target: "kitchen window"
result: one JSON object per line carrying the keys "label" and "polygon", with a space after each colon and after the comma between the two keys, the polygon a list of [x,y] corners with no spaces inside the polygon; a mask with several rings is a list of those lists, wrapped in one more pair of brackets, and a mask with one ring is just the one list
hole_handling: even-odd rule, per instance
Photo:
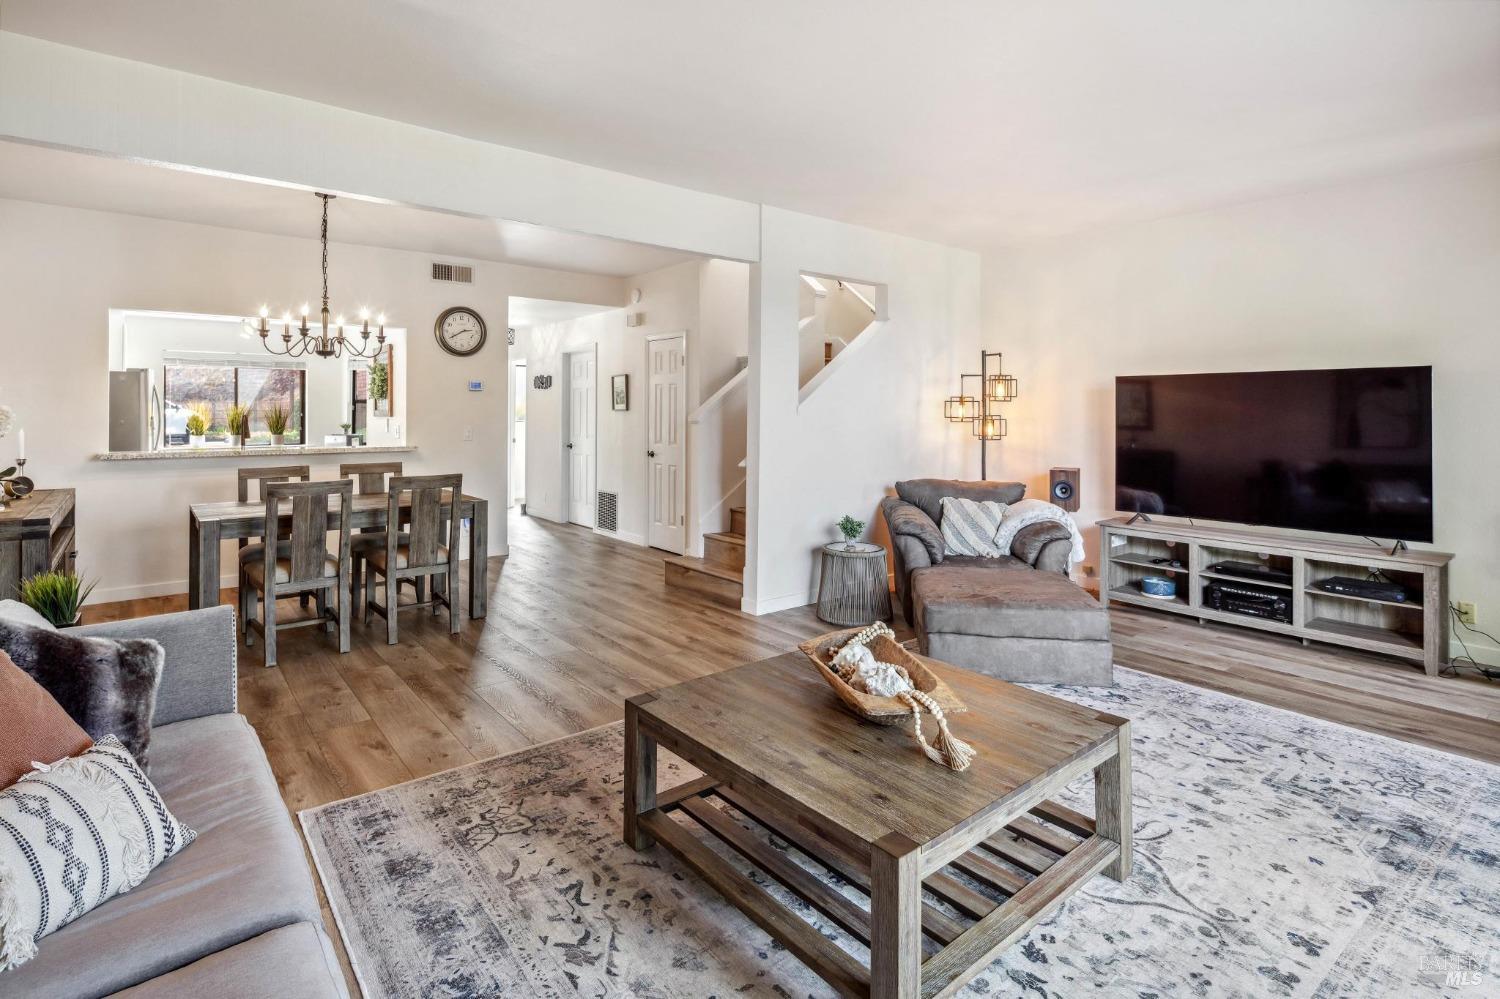
{"label": "kitchen window", "polygon": [[168,359],[165,365],[163,386],[164,428],[168,445],[188,443],[187,419],[196,409],[208,412],[207,441],[226,441],[228,437],[228,409],[237,404],[251,408],[249,445],[269,445],[271,441],[265,418],[266,411],[279,404],[289,415],[285,444],[305,444],[306,394],[306,372],[304,368],[269,365],[244,365]]}

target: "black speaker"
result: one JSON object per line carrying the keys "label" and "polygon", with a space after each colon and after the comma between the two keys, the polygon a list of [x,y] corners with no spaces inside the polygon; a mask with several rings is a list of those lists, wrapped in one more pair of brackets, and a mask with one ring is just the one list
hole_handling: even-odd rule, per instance
{"label": "black speaker", "polygon": [[1080,470],[1075,468],[1053,468],[1050,472],[1050,484],[1049,497],[1052,502],[1066,511],[1075,512],[1080,508],[1079,495]]}

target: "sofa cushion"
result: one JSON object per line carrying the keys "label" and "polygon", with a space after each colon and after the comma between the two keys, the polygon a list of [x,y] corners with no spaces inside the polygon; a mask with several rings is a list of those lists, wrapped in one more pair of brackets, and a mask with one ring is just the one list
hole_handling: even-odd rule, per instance
{"label": "sofa cushion", "polygon": [[42,686],[13,663],[4,652],[0,650],[0,703],[4,708],[4,724],[0,726],[0,787],[7,787],[32,770],[33,762],[49,763],[82,753],[93,741]]}
{"label": "sofa cushion", "polygon": [[0,996],[43,995],[100,996],[140,983],[283,925],[321,920],[316,894],[303,851],[255,732],[242,715],[220,714],[163,726],[154,731],[152,779],[175,816],[199,832],[194,845],[158,868],[135,890],[110,900],[42,941],[37,955],[26,964],[0,976]]}
{"label": "sofa cushion", "polygon": [[895,488],[900,498],[917,506],[936,524],[940,526],[942,517],[941,500],[947,496],[1011,504],[1018,502],[1024,497],[1026,486],[1021,483],[993,481],[971,481],[936,479],[914,479],[897,482]]}
{"label": "sofa cushion", "polygon": [[935,564],[944,561],[945,547],[941,532],[934,521],[914,505],[895,497],[888,497],[881,502],[890,534],[894,537],[910,537],[920,543],[927,553],[930,562]]}
{"label": "sofa cushion", "polygon": [[330,941],[314,924],[303,922],[274,929],[157,978],[118,993],[115,999],[196,999],[231,996],[240,999],[347,999],[348,992]]}
{"label": "sofa cushion", "polygon": [[9,599],[0,601],[0,621],[7,621],[31,626],[48,630],[56,630],[54,626],[35,610],[29,606],[19,601]]}
{"label": "sofa cushion", "polygon": [[[1031,571],[1031,566],[1014,556],[1004,555],[995,557],[973,556],[949,556],[943,560],[943,566],[951,568],[964,568],[974,570],[1018,570]],[[924,569],[918,571],[923,572],[928,571]]]}
{"label": "sofa cushion", "polygon": [[926,633],[948,633],[987,636],[1073,640],[1109,640],[1109,620],[1107,612],[1085,591],[1059,574],[1032,572],[978,572],[971,566],[951,565],[952,560],[917,572],[911,586],[917,614]]}
{"label": "sofa cushion", "polygon": [[151,639],[114,640],[95,637],[82,637],[69,631],[37,627],[0,619],[0,649],[6,652],[15,664],[35,679],[94,740],[113,734],[145,769],[158,684],[163,670],[165,654],[161,644]]}

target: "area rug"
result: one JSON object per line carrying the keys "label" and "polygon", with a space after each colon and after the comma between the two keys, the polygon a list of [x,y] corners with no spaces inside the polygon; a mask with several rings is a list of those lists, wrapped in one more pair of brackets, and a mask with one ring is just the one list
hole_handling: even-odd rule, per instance
{"label": "area rug", "polygon": [[[1500,992],[1500,769],[1122,668],[1114,688],[1044,688],[1133,720],[1135,871],[1124,885],[1097,877],[977,977],[960,996],[1288,996],[1480,996]],[[660,847],[637,855],[620,842],[622,730],[613,726],[301,813],[304,829],[360,984],[368,998],[640,996],[649,999],[826,996],[829,987]],[[777,887],[761,881],[831,938],[864,959],[862,946]],[[697,773],[663,752],[659,785],[671,786]],[[1092,789],[1083,782],[1058,797],[1091,813]]]}

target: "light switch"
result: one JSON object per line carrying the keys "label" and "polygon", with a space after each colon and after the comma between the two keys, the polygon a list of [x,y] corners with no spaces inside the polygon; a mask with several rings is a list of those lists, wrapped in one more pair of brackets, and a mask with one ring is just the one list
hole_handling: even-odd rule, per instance
{"label": "light switch", "polygon": [[474,434],[472,426],[465,426],[463,434],[463,440],[466,442],[472,442],[474,438]]}

